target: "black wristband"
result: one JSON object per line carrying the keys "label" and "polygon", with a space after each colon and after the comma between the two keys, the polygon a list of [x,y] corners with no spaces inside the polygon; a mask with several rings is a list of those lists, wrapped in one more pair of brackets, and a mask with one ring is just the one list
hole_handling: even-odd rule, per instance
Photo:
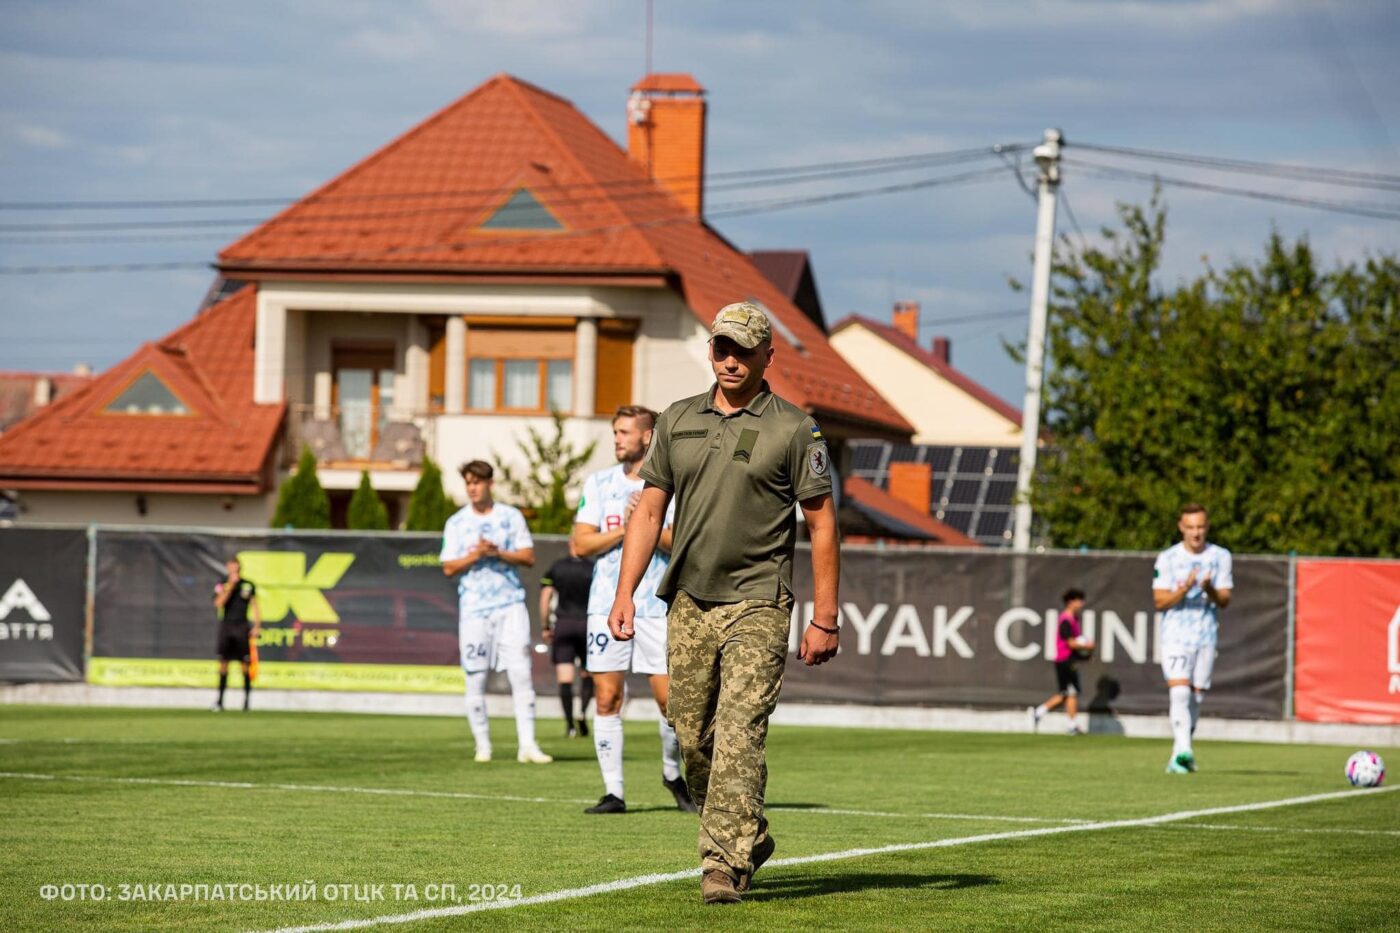
{"label": "black wristband", "polygon": [[839,627],[835,628],[830,628],[820,625],[813,621],[808,623],[809,625],[819,630],[829,634],[839,634]]}

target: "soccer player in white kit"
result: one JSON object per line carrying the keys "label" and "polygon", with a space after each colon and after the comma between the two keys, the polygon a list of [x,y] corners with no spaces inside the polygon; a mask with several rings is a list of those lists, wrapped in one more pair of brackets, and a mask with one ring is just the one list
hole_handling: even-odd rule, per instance
{"label": "soccer player in white kit", "polygon": [[547,763],[553,760],[538,747],[535,734],[535,695],[531,673],[531,634],[525,591],[515,567],[534,565],[533,539],[519,509],[493,501],[491,490],[494,471],[490,464],[475,459],[461,466],[469,503],[447,521],[440,555],[445,576],[458,576],[460,657],[465,676],[466,715],[475,741],[475,761],[490,762],[492,751],[485,697],[490,670],[505,671],[511,687],[518,737],[518,762]]}
{"label": "soccer player in white kit", "polygon": [[1182,536],[1181,542],[1159,554],[1154,565],[1153,595],[1155,608],[1161,613],[1160,648],[1162,668],[1168,686],[1170,719],[1174,742],[1167,773],[1183,774],[1198,770],[1191,742],[1205,693],[1210,687],[1217,646],[1218,610],[1229,606],[1233,585],[1231,552],[1206,541],[1209,524],[1205,508],[1194,502],[1181,509],[1178,526]]}
{"label": "soccer player in white kit", "polygon": [[586,478],[571,539],[578,555],[596,558],[588,606],[588,649],[586,665],[595,683],[594,743],[606,793],[587,813],[622,813],[626,811],[623,774],[623,726],[620,714],[625,694],[625,677],[628,670],[647,675],[661,715],[659,727],[662,747],[663,784],[674,796],[678,809],[696,812],[681,774],[679,746],[675,731],[666,720],[669,680],[667,664],[667,606],[655,593],[667,566],[674,507],[666,515],[659,550],[654,553],[634,599],[637,609],[635,638],[620,642],[612,637],[606,620],[616,594],[625,528],[645,483],[637,475],[651,439],[657,413],[641,406],[623,406],[613,418],[614,452],[619,464]]}

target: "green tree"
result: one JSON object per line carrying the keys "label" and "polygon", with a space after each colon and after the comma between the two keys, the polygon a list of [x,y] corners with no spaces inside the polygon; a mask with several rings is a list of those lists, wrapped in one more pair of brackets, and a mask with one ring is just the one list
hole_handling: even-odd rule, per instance
{"label": "green tree", "polygon": [[418,483],[410,499],[404,530],[441,532],[447,520],[456,511],[456,507],[444,490],[441,470],[433,460],[425,458]]}
{"label": "green tree", "polygon": [[1064,241],[1056,261],[1049,329],[1050,359],[1043,412],[1056,449],[1045,454],[1031,500],[1055,547],[1158,549],[1171,541],[1178,508],[1197,500],[1210,511],[1214,539],[1243,552],[1297,552],[1326,555],[1396,555],[1400,550],[1400,368],[1395,365],[1400,339],[1400,266],[1394,256],[1376,256],[1322,273],[1305,238],[1290,244],[1274,233],[1259,260],[1234,262],[1166,288],[1156,282],[1165,240],[1166,212],[1155,195],[1148,207],[1119,206],[1122,229],[1104,231],[1106,246],[1076,251]]}
{"label": "green tree", "polygon": [[329,498],[319,482],[316,472],[316,459],[310,448],[304,446],[295,473],[281,485],[271,527],[275,528],[330,529],[330,511]]}
{"label": "green tree", "polygon": [[360,482],[349,503],[347,514],[347,525],[350,530],[373,531],[389,530],[389,520],[387,508],[372,485],[368,471],[362,471]]}
{"label": "green tree", "polygon": [[564,438],[564,416],[555,412],[552,416],[553,437],[548,439],[533,428],[528,428],[526,438],[517,443],[525,462],[524,470],[511,469],[499,455],[495,455],[503,482],[509,490],[515,504],[526,513],[530,530],[539,533],[567,533],[572,529],[574,509],[568,505],[567,494],[578,485],[582,469],[592,457],[597,443],[591,442],[581,449]]}

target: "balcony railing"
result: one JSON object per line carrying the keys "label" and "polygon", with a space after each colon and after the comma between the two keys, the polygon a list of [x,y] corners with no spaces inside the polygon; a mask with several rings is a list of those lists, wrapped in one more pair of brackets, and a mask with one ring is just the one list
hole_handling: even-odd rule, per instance
{"label": "balcony railing", "polygon": [[429,447],[433,432],[431,428],[432,415],[405,415],[399,412],[378,414],[367,406],[333,407],[317,411],[316,406],[305,404],[292,404],[288,412],[288,442],[284,447],[283,467],[290,467],[296,463],[304,446],[310,447],[320,466],[368,469],[411,469],[420,467],[425,457],[432,455]]}

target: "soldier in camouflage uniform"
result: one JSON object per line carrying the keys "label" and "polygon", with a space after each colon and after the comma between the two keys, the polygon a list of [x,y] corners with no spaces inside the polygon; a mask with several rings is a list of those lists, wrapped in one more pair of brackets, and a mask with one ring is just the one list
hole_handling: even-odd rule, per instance
{"label": "soldier in camouflage uniform", "polygon": [[772,394],[762,374],[773,361],[770,322],[760,306],[745,301],[722,308],[712,327],[710,358],[717,382],[707,393],[673,403],[659,419],[640,475],[647,485],[627,527],[616,599],[609,617],[611,631],[620,641],[633,637],[633,594],[656,546],[670,499],[676,500],[671,564],[657,592],[668,602],[670,695],[667,714],[679,737],[690,792],[701,813],[699,848],[704,870],[701,894],[705,903],[736,903],[775,846],[763,812],[766,779],[765,746],[768,721],[778,698],[785,661],[793,600],[792,571],[796,538],[795,503],[801,506],[811,537],[815,603],[813,620],[804,631],[798,656],[809,665],[822,663],[836,654],[839,550],[829,455],[819,427],[803,410]]}

